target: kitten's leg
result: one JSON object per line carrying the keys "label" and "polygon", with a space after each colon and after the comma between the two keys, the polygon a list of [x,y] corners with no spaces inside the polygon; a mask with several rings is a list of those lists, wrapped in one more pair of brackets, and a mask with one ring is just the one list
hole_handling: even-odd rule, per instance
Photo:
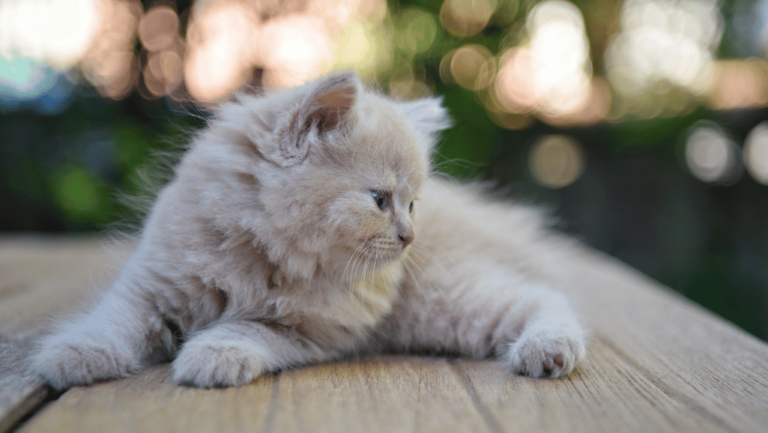
{"label": "kitten's leg", "polygon": [[[523,317],[522,332],[517,331],[518,326],[501,327],[494,336],[497,341],[511,341],[506,345],[496,349],[506,367],[515,373],[536,377],[558,377],[570,374],[585,354],[585,337],[584,332],[566,298],[560,293],[533,286],[533,291],[509,310],[506,315]],[[510,318],[501,322],[513,323],[521,319]]]}
{"label": "kitten's leg", "polygon": [[[569,374],[585,354],[585,334],[567,300],[563,295],[540,284],[524,283],[517,278],[505,278],[499,275],[482,276],[470,282],[452,279],[441,287],[439,282],[425,282],[406,291],[390,316],[385,319],[379,329],[379,334],[388,345],[401,350],[415,349],[452,352],[479,358],[496,355],[509,371],[534,377],[558,377]],[[504,279],[518,283],[499,286]]]}
{"label": "kitten's leg", "polygon": [[33,357],[32,368],[44,377],[49,384],[58,389],[87,384],[102,380],[128,376],[140,370],[144,363],[157,361],[168,356],[173,351],[174,337],[155,307],[139,297],[113,290],[107,293],[94,309],[63,324],[58,332],[42,339],[38,353]]}
{"label": "kitten's leg", "polygon": [[172,366],[174,383],[185,384],[206,388],[224,386],[240,386],[248,383],[264,373],[292,366],[329,359],[339,353],[334,350],[325,350],[292,328],[251,321],[243,321],[221,322],[208,329],[197,334],[184,344]]}

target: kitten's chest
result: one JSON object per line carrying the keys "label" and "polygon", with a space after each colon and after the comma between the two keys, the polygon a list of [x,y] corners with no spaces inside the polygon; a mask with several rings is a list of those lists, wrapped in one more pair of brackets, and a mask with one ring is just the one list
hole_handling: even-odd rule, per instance
{"label": "kitten's chest", "polygon": [[323,310],[322,315],[339,323],[344,326],[354,328],[368,328],[373,326],[384,316],[390,312],[400,292],[400,285],[404,275],[401,263],[395,262],[360,279],[346,283],[349,287],[335,287],[333,291],[334,295]]}

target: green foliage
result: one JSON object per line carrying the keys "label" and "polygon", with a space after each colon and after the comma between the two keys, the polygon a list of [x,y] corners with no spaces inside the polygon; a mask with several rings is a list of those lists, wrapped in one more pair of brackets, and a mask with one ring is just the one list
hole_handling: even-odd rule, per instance
{"label": "green foliage", "polygon": [[105,185],[84,169],[75,165],[66,165],[55,170],[50,177],[51,183],[52,196],[58,205],[73,222],[104,223],[110,218],[106,208],[108,199]]}
{"label": "green foliage", "polygon": [[470,178],[477,177],[483,168],[487,165],[492,146],[500,131],[497,126],[493,124],[483,108],[478,102],[472,92],[453,86],[440,88],[444,103],[449,109],[456,125],[445,134],[438,148],[435,157],[435,164],[445,173],[458,178]]}

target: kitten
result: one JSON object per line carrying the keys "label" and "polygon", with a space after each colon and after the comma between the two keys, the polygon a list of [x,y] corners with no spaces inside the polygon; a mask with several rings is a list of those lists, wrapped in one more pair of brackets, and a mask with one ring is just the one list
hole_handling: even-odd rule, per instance
{"label": "kitten", "polygon": [[196,138],[178,166],[173,181],[161,191],[147,219],[139,246],[110,290],[91,311],[62,324],[58,332],[43,339],[32,365],[52,386],[60,389],[134,374],[148,364],[171,360],[173,382],[203,387],[244,385],[266,372],[373,351],[413,351],[454,354],[476,358],[496,356],[510,373],[555,377],[569,374],[585,354],[584,333],[565,297],[549,288],[546,268],[560,245],[547,233],[536,211],[487,201],[472,187],[452,184],[429,176],[430,155],[438,134],[450,126],[449,117],[437,98],[399,103],[363,88],[353,73],[339,73],[295,89],[259,96],[245,96],[221,106],[215,119]]}

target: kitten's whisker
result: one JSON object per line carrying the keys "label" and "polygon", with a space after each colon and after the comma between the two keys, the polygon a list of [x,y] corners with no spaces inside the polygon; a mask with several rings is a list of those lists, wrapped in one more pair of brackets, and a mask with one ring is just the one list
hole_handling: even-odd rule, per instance
{"label": "kitten's whisker", "polygon": [[[422,277],[428,274],[415,258],[409,255],[404,262],[409,270],[413,276],[413,280],[414,284],[421,286],[424,282]],[[445,299],[445,293],[439,290],[435,290],[434,286],[430,285],[429,284],[429,288],[433,290],[434,292],[439,293],[442,298]],[[416,247],[411,252],[415,254],[420,254],[424,251],[420,250],[417,245],[414,244],[410,247]],[[444,267],[443,271],[447,271]]]}
{"label": "kitten's whisker", "polygon": [[[361,250],[367,245],[364,241],[356,248],[350,260],[352,263],[352,267],[350,268],[348,293],[354,298],[354,287],[356,279],[356,271],[358,263],[358,259],[362,258],[363,254]],[[345,270],[346,273],[346,267]]]}
{"label": "kitten's whisker", "polygon": [[[370,250],[372,245],[365,241],[366,251],[363,251],[362,257],[364,258],[362,271],[360,279],[362,286],[358,293],[359,298],[361,306],[364,306],[364,299],[366,286],[367,266],[370,259]],[[357,275],[355,273],[355,279],[357,279]]]}
{"label": "kitten's whisker", "polygon": [[[413,253],[409,258],[414,265],[419,267],[423,273],[425,273],[422,268],[419,264],[418,260],[419,258],[423,260],[427,257],[426,251],[424,250],[422,245],[416,244],[412,244],[411,247],[413,248],[412,253]],[[437,263],[438,265],[442,265],[434,260],[430,260],[429,263]],[[443,266],[443,270],[446,271],[446,270]]]}
{"label": "kitten's whisker", "polygon": [[366,255],[366,259],[364,265],[362,276],[362,280],[365,281],[367,274],[367,267],[370,260],[370,256],[368,255]]}
{"label": "kitten's whisker", "polygon": [[[378,276],[378,273],[375,269],[372,273],[373,280],[370,289],[371,295],[374,295],[376,290],[376,280]],[[376,250],[376,256],[374,260],[374,266],[378,265],[380,254],[380,250],[378,247]]]}
{"label": "kitten's whisker", "polygon": [[348,261],[343,271],[341,276],[341,280],[342,284],[345,284],[347,280],[347,269],[348,271],[350,265],[356,257],[357,255],[357,250],[355,250],[348,260]]}
{"label": "kitten's whisker", "polygon": [[403,180],[408,188],[410,193],[413,194],[414,191],[416,191],[409,183],[407,179],[407,178]]}
{"label": "kitten's whisker", "polygon": [[348,287],[347,291],[348,291],[350,297],[355,298],[355,275],[354,275],[357,265],[358,260],[361,256],[356,254],[354,257],[354,261],[350,269],[350,273],[348,279]]}
{"label": "kitten's whisker", "polygon": [[[417,275],[417,271],[412,260],[413,259],[408,258],[402,262],[406,272],[412,275],[412,279],[413,283],[416,287],[414,288],[419,289],[420,279]],[[402,292],[402,284],[398,286],[398,291]]]}
{"label": "kitten's whisker", "polygon": [[[357,275],[358,269],[359,271],[359,266],[360,262],[356,258],[353,268],[353,272],[351,280],[351,285],[350,287],[352,292],[356,294],[358,299],[359,304],[362,305],[363,301],[359,291],[357,290],[355,286],[358,280]],[[361,251],[359,259],[364,259],[365,255],[365,251]],[[366,244],[364,242],[363,246]]]}
{"label": "kitten's whisker", "polygon": [[344,282],[344,278],[346,274],[348,268],[353,259],[355,259],[357,255],[359,250],[363,247],[364,244],[360,244],[354,251],[347,263],[342,274],[342,282]]}
{"label": "kitten's whisker", "polygon": [[403,264],[406,269],[406,271],[412,275],[414,281],[418,281],[420,276],[424,274],[424,272],[416,267],[416,263],[410,257],[403,261]]}
{"label": "kitten's whisker", "polygon": [[392,299],[392,293],[390,288],[392,280],[393,281],[395,281],[394,274],[393,270],[388,266],[383,266],[382,270],[389,273],[390,277],[388,278],[382,271],[382,277],[384,286],[390,299]]}
{"label": "kitten's whisker", "polygon": [[[427,275],[427,273],[419,263],[414,259],[412,259],[409,264],[422,275]],[[443,273],[447,274],[449,270],[441,261],[437,260],[431,260],[429,265],[437,265],[441,269]],[[412,251],[417,254],[421,254],[423,258],[426,254],[426,252],[420,248],[423,246],[419,245],[413,244],[412,247],[417,247]],[[447,300],[445,292],[439,290],[435,290],[434,286],[430,285],[430,288],[433,289],[433,292],[438,293],[442,299]],[[417,282],[421,282],[421,279],[418,279]]]}

